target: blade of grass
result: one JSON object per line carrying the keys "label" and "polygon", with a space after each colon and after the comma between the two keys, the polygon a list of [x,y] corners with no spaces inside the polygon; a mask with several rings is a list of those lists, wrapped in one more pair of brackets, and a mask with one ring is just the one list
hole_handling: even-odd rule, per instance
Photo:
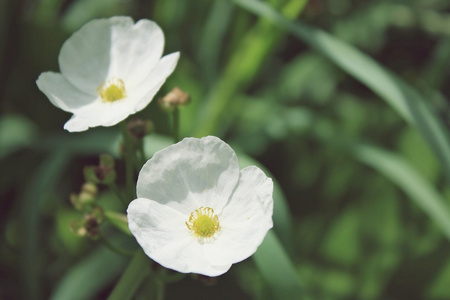
{"label": "blade of grass", "polygon": [[446,237],[450,240],[450,212],[445,200],[441,196],[438,191],[421,176],[418,171],[413,168],[410,164],[401,157],[397,155],[370,145],[362,144],[352,144],[349,149],[358,160],[370,166],[388,178],[399,187],[439,226]]}
{"label": "blade of grass", "polygon": [[120,275],[128,258],[119,255],[106,248],[103,247],[85,257],[68,271],[68,272],[58,284],[50,299],[61,300],[94,299],[101,290],[109,285],[114,278]]}
{"label": "blade of grass", "polygon": [[277,299],[308,299],[308,298],[300,284],[300,281],[294,265],[284,250],[276,236],[272,231],[269,231],[265,239],[253,256],[253,259],[267,283],[271,288]]}
{"label": "blade of grass", "polygon": [[294,247],[293,242],[293,218],[291,214],[286,200],[282,190],[277,181],[267,170],[256,161],[250,157],[240,152],[237,152],[239,160],[239,164],[241,168],[253,165],[257,166],[263,170],[267,176],[272,177],[274,184],[274,211],[273,215],[274,223],[274,230],[284,246],[289,253],[292,253]]}
{"label": "blade of grass", "polygon": [[[238,47],[234,52],[223,72],[224,74],[213,88],[207,102],[205,104],[201,117],[197,125],[197,129],[193,135],[199,137],[205,136],[209,134],[216,134],[226,126],[225,121],[229,122],[233,119],[229,115],[234,112],[231,106],[237,94],[251,82],[257,74],[267,56],[277,45],[282,36],[279,29],[275,28],[265,20],[258,20],[258,22],[246,33]],[[282,12],[288,18],[292,19],[298,16],[307,1],[291,0],[289,1],[282,1]],[[227,120],[223,117],[226,116]]]}
{"label": "blade of grass", "polygon": [[389,104],[411,125],[415,126],[428,142],[441,162],[448,179],[450,182],[450,138],[445,126],[427,102],[412,88],[393,74],[385,69],[372,59],[353,47],[335,38],[321,30],[310,27],[300,23],[291,21],[261,1],[251,0],[232,0],[237,4],[261,17],[265,18],[282,28],[288,31],[320,52],[352,76],[363,83]]}
{"label": "blade of grass", "polygon": [[388,178],[393,183],[398,187],[426,214],[437,224],[447,238],[450,239],[450,210],[445,200],[432,184],[431,184],[407,161],[401,156],[374,146],[353,140],[349,137],[335,130],[334,124],[327,120],[323,119],[310,130],[318,140],[330,146],[336,147],[340,151],[349,153],[361,162],[371,167]]}
{"label": "blade of grass", "polygon": [[141,284],[144,279],[151,273],[151,261],[142,251],[138,251],[133,257],[129,263],[125,271],[122,275],[117,284],[109,296],[107,300],[124,300],[131,299]]}
{"label": "blade of grass", "polygon": [[21,265],[23,276],[25,282],[23,292],[26,299],[40,299],[42,295],[42,281],[43,266],[37,262],[36,258],[40,258],[44,248],[40,243],[42,232],[42,221],[39,215],[40,210],[39,205],[40,201],[47,191],[53,190],[63,170],[69,162],[67,152],[59,151],[49,155],[46,159],[36,171],[32,180],[26,189],[21,199],[22,208],[21,221],[23,225],[23,242],[20,253],[21,257]]}
{"label": "blade of grass", "polygon": [[223,48],[223,45],[226,40],[224,36],[229,25],[233,11],[234,5],[227,0],[217,0],[212,3],[212,7],[203,30],[201,42],[199,50],[198,60],[202,67],[205,75],[206,84],[211,85],[217,76],[219,67],[219,56]]}

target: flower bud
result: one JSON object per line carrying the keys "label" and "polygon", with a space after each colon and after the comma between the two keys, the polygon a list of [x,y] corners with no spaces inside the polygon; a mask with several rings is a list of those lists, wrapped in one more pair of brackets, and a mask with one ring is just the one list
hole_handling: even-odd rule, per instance
{"label": "flower bud", "polygon": [[73,221],[70,225],[70,229],[77,235],[83,237],[88,237],[92,239],[96,239],[100,237],[100,226],[104,220],[104,216],[103,211],[99,206],[95,206],[89,214],[85,214],[83,218]]}
{"label": "flower bud", "polygon": [[70,196],[70,200],[74,207],[78,210],[83,210],[85,207],[90,205],[94,203],[97,195],[97,187],[94,183],[86,182],[88,183],[84,183],[79,194],[72,193]]}
{"label": "flower bud", "polygon": [[140,140],[147,135],[148,135],[154,132],[154,127],[153,123],[149,120],[143,120],[139,118],[133,118],[128,122],[127,127],[128,131],[131,136],[138,140]]}
{"label": "flower bud", "polygon": [[166,95],[162,98],[159,99],[159,103],[162,108],[166,110],[170,110],[174,108],[179,106],[188,104],[190,100],[190,98],[189,94],[183,91],[179,88],[175,87]]}
{"label": "flower bud", "polygon": [[100,157],[100,161],[98,166],[86,166],[83,171],[85,179],[88,182],[95,183],[99,183],[103,184],[108,185],[114,182],[116,178],[116,173],[114,169],[115,163],[113,157],[107,154],[101,154]]}

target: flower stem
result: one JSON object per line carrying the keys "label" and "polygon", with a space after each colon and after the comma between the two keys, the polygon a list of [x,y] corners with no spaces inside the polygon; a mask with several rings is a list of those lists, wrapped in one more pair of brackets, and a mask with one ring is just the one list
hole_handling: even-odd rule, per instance
{"label": "flower stem", "polygon": [[122,194],[119,190],[116,184],[114,182],[108,185],[108,186],[113,193],[116,194],[116,195],[124,206],[127,207],[128,204],[124,198]]}
{"label": "flower stem", "polygon": [[179,109],[176,105],[173,109],[172,115],[173,117],[173,133],[174,143],[177,143],[179,140]]}
{"label": "flower stem", "polygon": [[156,283],[156,299],[158,300],[162,300],[164,299],[165,289],[165,285],[163,281],[159,280],[157,280]]}
{"label": "flower stem", "polygon": [[121,122],[121,128],[123,139],[125,155],[126,180],[126,205],[132,201],[135,197],[135,193],[134,188],[135,190],[134,179],[134,170],[133,172],[135,157],[137,156],[133,152],[133,144],[131,140],[130,141],[130,136],[127,129],[126,122]]}
{"label": "flower stem", "polygon": [[138,150],[141,157],[141,162],[140,167],[142,167],[146,162],[146,157],[145,155],[144,144],[142,140],[139,145],[139,149]]}
{"label": "flower stem", "polygon": [[127,267],[125,271],[114,288],[111,294],[109,295],[108,300],[124,300],[131,299],[134,295],[143,281],[147,276],[151,274],[151,268],[150,261],[146,255],[142,251],[138,251],[133,257]]}
{"label": "flower stem", "polygon": [[110,243],[104,236],[100,236],[100,240],[106,247],[115,252],[121,255],[128,256],[133,256],[135,252],[134,251],[130,251],[119,248]]}

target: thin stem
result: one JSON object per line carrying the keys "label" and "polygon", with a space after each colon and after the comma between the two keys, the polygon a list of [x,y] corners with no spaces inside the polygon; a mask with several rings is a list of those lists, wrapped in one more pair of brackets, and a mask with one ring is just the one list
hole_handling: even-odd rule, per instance
{"label": "thin stem", "polygon": [[121,255],[128,256],[133,256],[135,253],[135,251],[130,251],[123,249],[117,247],[112,244],[102,235],[100,237],[100,241],[108,248],[113,251]]}
{"label": "thin stem", "polygon": [[111,294],[109,295],[108,300],[127,300],[132,298],[146,277],[151,274],[151,267],[149,258],[141,251],[138,251],[133,257],[127,267],[125,271],[114,288]]}
{"label": "thin stem", "polygon": [[163,281],[166,283],[171,283],[176,282],[186,277],[186,274],[184,273],[175,273],[170,275],[168,274],[163,277]]}
{"label": "thin stem", "polygon": [[116,195],[125,207],[126,207],[128,203],[126,203],[126,201],[122,194],[119,190],[115,182],[112,183],[107,186],[111,189],[112,192],[116,194]]}
{"label": "thin stem", "polygon": [[144,144],[142,140],[140,141],[142,142],[140,142],[138,150],[140,154],[141,158],[141,167],[145,164],[147,160],[146,159],[144,148]]}
{"label": "thin stem", "polygon": [[165,289],[165,285],[163,281],[158,279],[156,281],[156,299],[158,300],[162,300],[164,299]]}
{"label": "thin stem", "polygon": [[177,106],[176,105],[173,109],[172,115],[173,117],[173,135],[174,143],[177,143],[179,140],[179,110]]}
{"label": "thin stem", "polygon": [[126,194],[128,199],[126,199],[127,204],[132,201],[135,197],[134,174],[134,170],[133,172],[135,157],[135,153],[133,153],[133,144],[130,138],[125,122],[121,122],[121,127],[124,145],[125,157],[126,179]]}

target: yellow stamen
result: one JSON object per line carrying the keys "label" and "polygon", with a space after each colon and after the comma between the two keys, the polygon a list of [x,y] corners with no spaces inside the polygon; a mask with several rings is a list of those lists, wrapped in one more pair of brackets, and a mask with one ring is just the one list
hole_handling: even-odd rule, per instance
{"label": "yellow stamen", "polygon": [[121,79],[117,78],[111,78],[100,86],[97,90],[98,93],[105,103],[106,102],[113,102],[122,99],[126,97],[125,88],[124,82]]}
{"label": "yellow stamen", "polygon": [[187,222],[185,222],[188,228],[193,231],[194,235],[200,238],[209,238],[213,237],[216,232],[220,229],[218,216],[214,214],[214,210],[209,207],[200,207],[200,208],[192,212]]}

